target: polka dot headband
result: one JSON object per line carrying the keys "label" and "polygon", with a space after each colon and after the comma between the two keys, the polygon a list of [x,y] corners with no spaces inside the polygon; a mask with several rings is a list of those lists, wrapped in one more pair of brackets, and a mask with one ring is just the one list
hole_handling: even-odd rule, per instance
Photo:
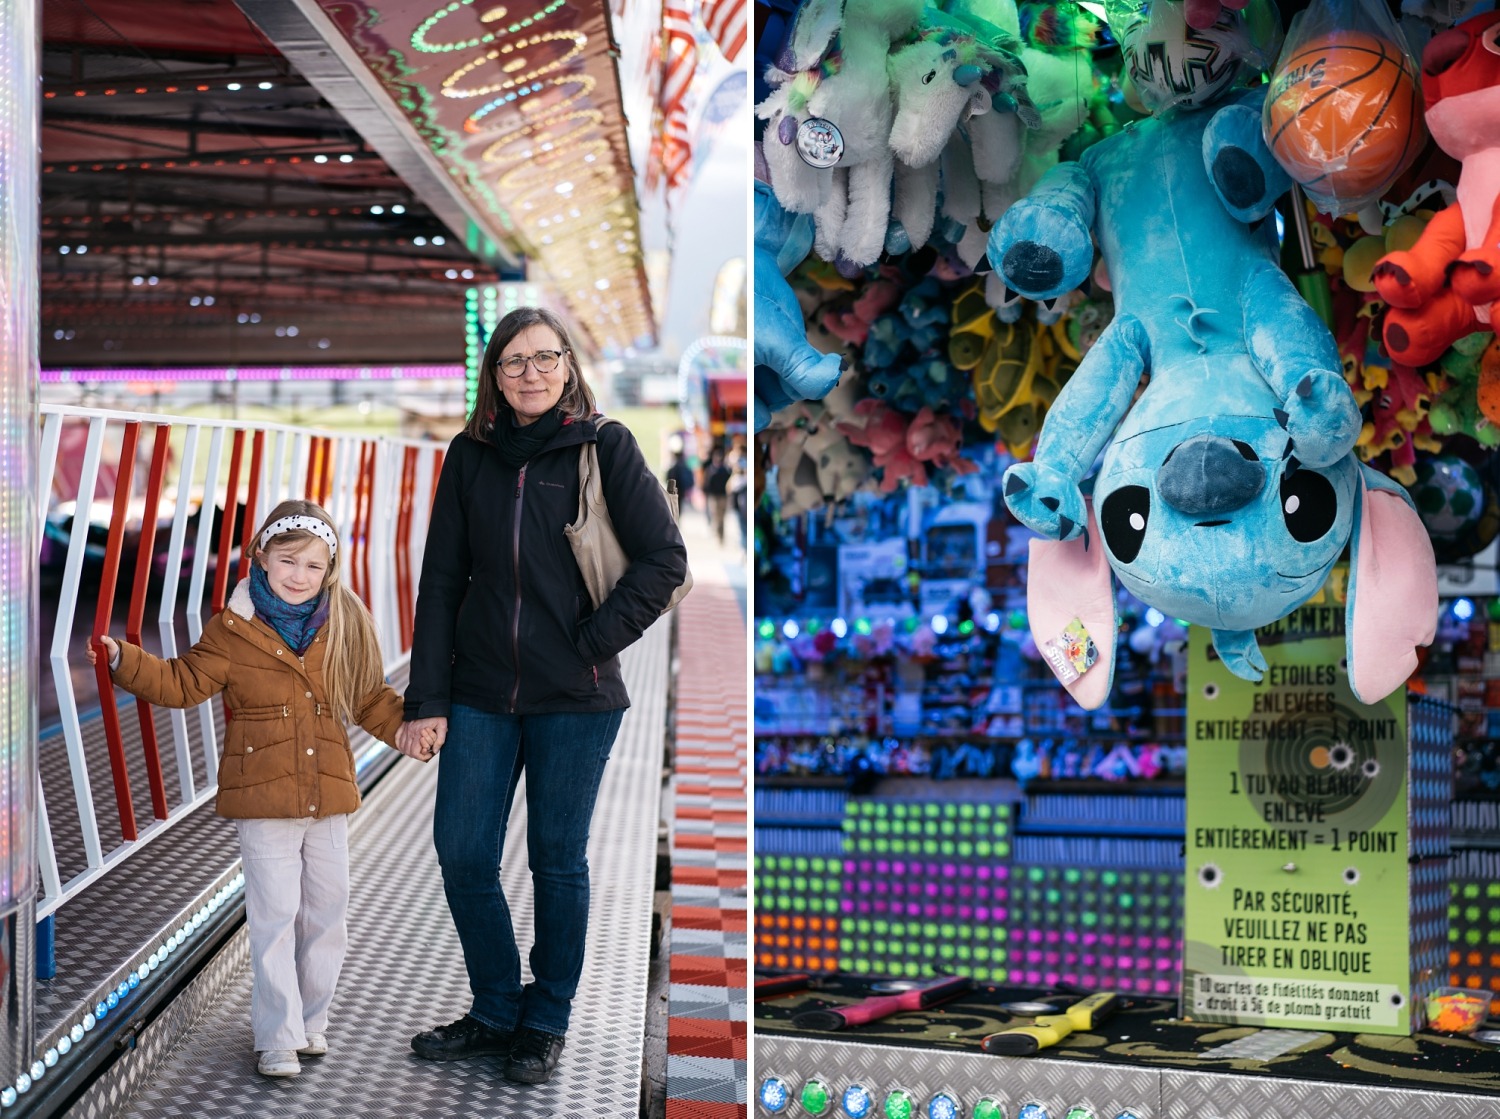
{"label": "polka dot headband", "polygon": [[260,536],[260,548],[265,551],[271,539],[278,535],[295,530],[299,530],[311,532],[325,542],[329,549],[331,559],[337,555],[338,541],[336,533],[324,520],[312,516],[296,515],[281,518],[267,526]]}

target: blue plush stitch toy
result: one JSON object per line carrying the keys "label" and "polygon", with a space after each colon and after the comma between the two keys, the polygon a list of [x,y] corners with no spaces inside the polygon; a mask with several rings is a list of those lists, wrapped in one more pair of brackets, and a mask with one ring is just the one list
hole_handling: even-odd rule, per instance
{"label": "blue plush stitch toy", "polygon": [[[1053,664],[1083,707],[1098,707],[1108,697],[1116,635],[1111,569],[1132,593],[1168,616],[1211,627],[1217,653],[1237,676],[1259,681],[1266,666],[1253,631],[1288,614],[1319,590],[1347,542],[1353,542],[1347,616],[1349,678],[1357,697],[1372,703],[1401,685],[1415,666],[1414,646],[1432,641],[1437,613],[1435,570],[1430,544],[1403,490],[1350,454],[1361,423],[1333,338],[1277,265],[1273,226],[1265,218],[1285,184],[1258,139],[1256,93],[1224,108],[1180,109],[1138,123],[1048,172],[1029,196],[1011,208],[990,234],[989,256],[1009,287],[1038,300],[1076,288],[1090,271],[1096,240],[1113,286],[1116,314],[1046,415],[1033,462],[1012,465],[1003,482],[1011,512],[1048,540],[1033,542],[1027,599],[1034,639],[1061,660],[1091,639],[1099,656],[1080,670]],[[1143,372],[1150,384],[1135,401]]]}
{"label": "blue plush stitch toy", "polygon": [[784,277],[805,258],[813,245],[812,215],[786,213],[768,184],[758,178],[755,184],[756,223],[755,230],[755,374],[754,431],[763,431],[770,423],[772,414],[797,400],[821,399],[836,385],[845,365],[841,355],[821,353],[808,343],[801,308]]}

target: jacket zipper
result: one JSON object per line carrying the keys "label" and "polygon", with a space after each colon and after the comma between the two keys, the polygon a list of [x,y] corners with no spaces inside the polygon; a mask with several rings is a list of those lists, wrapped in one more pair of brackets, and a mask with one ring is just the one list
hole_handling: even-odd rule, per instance
{"label": "jacket zipper", "polygon": [[515,586],[515,604],[513,614],[513,665],[514,679],[511,703],[511,713],[515,714],[517,709],[520,683],[519,664],[519,618],[522,602],[520,570],[520,545],[524,483],[528,464],[523,464],[519,471],[515,491],[513,538],[513,578]]}

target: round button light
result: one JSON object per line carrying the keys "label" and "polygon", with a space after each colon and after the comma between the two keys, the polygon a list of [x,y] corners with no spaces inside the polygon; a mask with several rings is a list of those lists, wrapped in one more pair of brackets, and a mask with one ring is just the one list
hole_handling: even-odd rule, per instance
{"label": "round button light", "polygon": [[949,1091],[945,1090],[935,1093],[928,1103],[927,1112],[927,1119],[962,1119],[963,1111],[957,1095]]}
{"label": "round button light", "polygon": [[762,1081],[758,1093],[758,1100],[763,1110],[772,1114],[780,1114],[785,1112],[791,1101],[791,1093],[785,1081],[776,1076],[768,1076]]}
{"label": "round button light", "polygon": [[861,1084],[853,1084],[846,1088],[842,1096],[841,1102],[844,1113],[851,1119],[868,1119],[872,1112],[874,1105],[874,1098],[871,1092]]}
{"label": "round button light", "polygon": [[974,1104],[973,1119],[1006,1119],[1006,1112],[1002,1102],[991,1096],[983,1096]]}
{"label": "round button light", "polygon": [[886,1119],[913,1119],[916,1113],[916,1100],[911,1092],[901,1087],[895,1087],[887,1094],[884,1104],[884,1111]]}
{"label": "round button light", "polygon": [[830,1109],[832,1096],[828,1085],[821,1079],[814,1077],[805,1082],[800,1093],[800,1103],[809,1116],[821,1116]]}

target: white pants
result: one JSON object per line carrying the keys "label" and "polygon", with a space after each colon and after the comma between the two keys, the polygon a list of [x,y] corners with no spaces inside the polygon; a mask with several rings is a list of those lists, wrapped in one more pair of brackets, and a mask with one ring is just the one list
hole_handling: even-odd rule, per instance
{"label": "white pants", "polygon": [[323,818],[237,820],[245,880],[246,910],[252,972],[252,1024],[256,1051],[298,1049],[306,1044],[306,1033],[326,1031],[329,1010],[347,947],[346,913],[349,899],[347,815]]}

